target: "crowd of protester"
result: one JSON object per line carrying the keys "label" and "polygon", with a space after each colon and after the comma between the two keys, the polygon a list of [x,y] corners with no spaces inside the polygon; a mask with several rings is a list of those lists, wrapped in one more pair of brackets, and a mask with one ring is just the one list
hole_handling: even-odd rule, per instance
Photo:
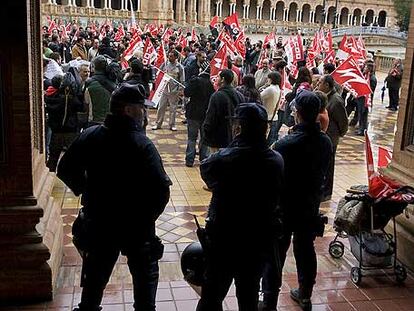
{"label": "crowd of protester", "polygon": [[[64,35],[56,29],[49,34],[46,27],[43,40],[44,62],[45,111],[47,115],[48,155],[47,165],[51,171],[55,171],[61,154],[79,134],[92,126],[103,124],[110,113],[114,95],[120,88],[129,93],[127,86],[141,85],[143,92],[139,93],[147,100],[153,90],[157,72],[161,71],[170,78],[162,94],[154,121],[149,119],[149,113],[144,108],[142,125],[144,133],[148,124],[154,131],[162,128],[168,108],[168,128],[172,131],[177,131],[176,114],[184,111],[188,137],[184,165],[193,167],[197,153],[203,162],[207,189],[213,191],[214,205],[220,206],[217,191],[215,160],[222,155],[221,149],[233,146],[237,137],[232,116],[249,114],[249,123],[255,115],[259,124],[265,123],[263,140],[254,141],[250,136],[241,136],[237,142],[241,146],[255,146],[263,141],[266,147],[274,148],[281,154],[285,163],[285,182],[293,185],[293,178],[304,178],[314,185],[307,201],[298,200],[296,207],[301,203],[310,204],[318,210],[320,202],[329,200],[332,195],[336,151],[341,139],[348,131],[348,126],[357,126],[355,135],[363,135],[368,126],[369,109],[364,96],[356,98],[335,81],[331,74],[339,64],[339,59],[320,66],[321,59],[317,57],[313,68],[306,67],[306,59],[298,65],[298,74],[294,76],[288,65],[282,38],[273,46],[263,44],[262,40],[252,44],[248,37],[245,42],[246,56],[234,55],[227,59],[227,69],[222,70],[215,81],[211,81],[210,64],[217,52],[219,44],[214,36],[201,34],[195,39],[191,33],[187,33],[184,47],[177,42],[179,34],[175,31],[169,38],[165,49],[166,61],[157,69],[150,65],[144,65],[142,47],[128,61],[127,69],[122,67],[123,53],[128,47],[132,34],[128,32],[119,41],[115,40],[118,30],[106,26],[103,35],[91,29],[73,26],[72,30]],[[284,240],[281,254],[282,266],[293,233],[295,253],[298,268],[304,281],[298,291],[291,293],[304,309],[308,308],[316,275],[316,256],[313,246],[314,235],[306,236],[294,225],[287,230],[288,239]],[[398,108],[398,92],[401,82],[402,69],[400,61],[396,61],[386,80],[390,95],[390,111]],[[227,291],[225,286],[220,294],[212,289],[218,284],[212,281],[205,289],[198,310],[216,310],[213,301],[221,305],[220,297]],[[281,278],[268,266],[263,288],[268,292],[266,310],[275,310],[279,285],[271,281],[270,277]],[[371,88],[371,106],[377,82],[374,62],[370,54],[360,67]],[[140,35],[144,42],[148,37],[156,49],[161,45],[161,34],[155,35],[147,32]],[[301,158],[308,156],[315,160],[306,167],[300,164]],[[251,124],[241,124],[242,131],[258,134],[251,128]],[[281,130],[285,126],[291,138],[283,140]],[[294,189],[289,189],[291,196],[295,196]],[[209,155],[217,152],[216,156],[209,159]],[[224,187],[230,192],[238,190]],[[302,167],[303,177],[297,167]],[[245,103],[255,104],[245,107]],[[288,221],[294,221],[293,215]],[[222,260],[220,256],[214,259]]]}

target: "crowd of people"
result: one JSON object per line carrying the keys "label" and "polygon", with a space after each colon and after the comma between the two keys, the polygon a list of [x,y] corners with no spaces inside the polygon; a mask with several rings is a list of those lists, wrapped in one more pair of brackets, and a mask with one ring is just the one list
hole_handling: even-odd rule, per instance
{"label": "crowd of people", "polygon": [[[309,68],[305,59],[298,64],[297,75],[289,66],[282,37],[274,45],[245,41],[246,56],[228,55],[226,66],[213,82],[210,75],[210,63],[214,58],[220,45],[215,36],[188,33],[184,36],[174,31],[165,45],[166,60],[156,69],[144,59],[142,48],[136,50],[125,66],[124,52],[133,36],[129,31],[117,41],[118,31],[106,25],[103,33],[76,27],[64,35],[56,29],[44,34],[44,100],[47,114],[48,152],[47,166],[53,171],[78,195],[82,194],[83,211],[74,230],[75,239],[81,232],[87,237],[81,246],[88,254],[83,261],[82,284],[83,290],[79,310],[99,310],[103,292],[119,253],[126,255],[134,283],[135,310],[155,310],[155,299],[158,277],[158,261],[162,255],[162,245],[155,235],[155,221],[168,203],[170,181],[162,166],[162,160],[153,144],[145,135],[148,124],[153,131],[161,129],[168,109],[168,128],[176,132],[176,113],[184,111],[188,137],[184,165],[193,167],[197,153],[201,162],[200,170],[207,189],[213,193],[207,223],[207,266],[198,311],[218,311],[234,278],[240,310],[257,310],[260,278],[264,295],[263,310],[276,310],[278,295],[282,280],[281,272],[292,237],[300,288],[291,291],[291,297],[305,310],[311,310],[311,296],[317,273],[314,240],[320,231],[319,205],[332,197],[336,149],[341,139],[348,131],[348,126],[357,126],[356,135],[363,135],[368,126],[369,107],[366,96],[357,97],[334,80],[332,74],[340,63],[339,59],[323,64],[321,57]],[[386,80],[390,96],[389,110],[397,110],[402,71],[401,62],[396,61]],[[158,71],[169,77],[158,104],[155,120],[151,120],[147,109]],[[369,84],[371,106],[377,82],[372,55],[368,54],[366,60],[358,65]],[[149,38],[155,48],[162,47],[162,33],[145,32],[140,35],[143,42]],[[281,129],[284,125],[289,133],[282,138]],[[60,162],[61,151],[68,149]],[[178,38],[185,37],[185,47]],[[107,233],[108,226],[117,232]]]}

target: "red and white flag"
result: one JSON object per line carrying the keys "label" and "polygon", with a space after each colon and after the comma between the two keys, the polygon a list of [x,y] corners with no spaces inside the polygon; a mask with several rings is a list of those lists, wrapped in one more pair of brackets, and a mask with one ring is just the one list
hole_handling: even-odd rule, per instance
{"label": "red and white flag", "polygon": [[242,30],[234,43],[235,46],[239,54],[245,59],[246,55],[246,44],[245,46],[246,37],[244,31],[245,30]]}
{"label": "red and white flag", "polygon": [[233,52],[229,55],[233,57],[235,56],[233,55],[238,53],[238,50],[234,43],[233,38],[228,32],[226,28],[223,28],[218,37],[218,40],[221,42],[222,46],[225,45],[227,47],[228,51]]}
{"label": "red and white flag", "polygon": [[224,44],[218,51],[210,63],[210,78],[216,90],[218,87],[218,76],[220,72],[228,67],[227,61],[227,57],[228,53],[226,44],[225,46]]}
{"label": "red and white flag", "polygon": [[134,35],[130,42],[128,47],[124,52],[122,56],[122,58],[123,58],[128,61],[134,54],[136,50],[142,47],[142,40],[140,36],[136,35]]}
{"label": "red and white flag", "polygon": [[47,17],[48,23],[48,34],[51,35],[54,29],[55,30],[59,30],[54,20],[52,20],[49,16]]}
{"label": "red and white flag", "polygon": [[180,45],[184,50],[184,47],[188,46],[187,38],[184,36],[185,35],[181,33],[179,38],[178,39],[178,45]]}
{"label": "red and white flag", "polygon": [[163,41],[161,39],[161,43],[159,47],[158,46],[157,54],[157,58],[154,64],[155,67],[160,68],[162,64],[164,64],[167,60],[166,53],[164,47]]}
{"label": "red and white flag", "polygon": [[392,156],[392,151],[389,150],[383,147],[379,146],[378,149],[378,162],[377,167],[380,168],[386,167],[391,162]]}
{"label": "red and white flag", "polygon": [[148,66],[154,61],[156,56],[156,52],[154,47],[150,39],[150,38],[146,37],[148,38],[146,39],[143,51],[143,57],[142,62],[144,66]]}
{"label": "red and white flag", "polygon": [[169,28],[167,28],[165,32],[163,34],[161,38],[164,43],[167,44],[170,38],[174,33],[173,29]]}
{"label": "red and white flag", "polygon": [[349,56],[346,60],[339,65],[331,74],[331,75],[338,84],[342,85],[356,98],[367,95],[371,95],[372,91],[368,82],[365,78],[361,72],[357,63],[353,57]]}
{"label": "red and white flag", "polygon": [[192,29],[191,40],[193,42],[197,42],[199,41],[197,36],[196,31],[193,27]]}
{"label": "red and white flag", "polygon": [[149,100],[154,103],[154,106],[157,107],[162,96],[168,83],[171,79],[171,77],[163,72],[164,71],[159,71],[159,72],[156,79],[154,83],[154,89],[150,91]]}
{"label": "red and white flag", "polygon": [[298,35],[290,37],[285,48],[287,48],[287,54],[290,53],[287,56],[290,63],[296,64],[297,62],[305,60],[304,59],[304,54],[302,42],[302,39],[300,35]]}
{"label": "red and white flag", "polygon": [[328,53],[333,50],[333,43],[331,29],[329,29],[322,43],[323,47],[323,51],[326,53]]}
{"label": "red and white flag", "polygon": [[338,47],[337,56],[340,60],[344,60],[348,58],[350,49],[349,50],[348,43],[348,39],[346,35],[344,35]]}
{"label": "red and white flag", "polygon": [[119,23],[118,30],[114,38],[114,40],[118,42],[122,40],[122,39],[125,35],[124,27],[122,23]]}
{"label": "red and white flag", "polygon": [[365,59],[367,55],[367,49],[366,49],[364,41],[361,35],[360,35],[356,41],[356,44],[360,52]]}

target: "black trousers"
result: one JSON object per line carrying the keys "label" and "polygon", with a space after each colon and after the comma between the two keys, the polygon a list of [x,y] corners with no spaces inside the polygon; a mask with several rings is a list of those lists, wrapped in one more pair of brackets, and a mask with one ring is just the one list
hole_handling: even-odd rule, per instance
{"label": "black trousers", "polygon": [[337,145],[334,145],[333,148],[332,158],[330,160],[328,168],[323,189],[324,189],[323,194],[325,196],[331,196],[333,192],[334,178],[335,159],[336,155]]}
{"label": "black trousers", "polygon": [[388,89],[389,95],[389,106],[392,108],[398,108],[399,102],[399,88],[392,88],[392,87]]}
{"label": "black trousers", "polygon": [[49,146],[49,153],[47,162],[47,166],[51,172],[55,172],[56,170],[59,159],[62,152],[69,147],[72,142],[74,141],[78,134],[77,132],[70,132],[58,133],[52,131]]}
{"label": "black trousers", "polygon": [[359,131],[363,132],[365,130],[368,128],[368,107],[365,106],[365,101],[358,101],[357,107],[358,115]]}
{"label": "black trousers", "polygon": [[222,303],[234,279],[236,288],[236,294],[240,311],[258,311],[258,297],[260,277],[262,273],[264,256],[259,253],[257,249],[253,250],[246,249],[244,253],[236,252],[223,248],[214,248],[214,245],[209,251],[207,259],[207,265],[205,274],[206,280],[202,287],[201,297],[196,310],[199,311],[223,311]]}
{"label": "black trousers", "polygon": [[[81,301],[79,305],[80,311],[95,311],[100,310],[100,305],[103,297],[103,293],[111,275],[118,258],[120,251],[119,247],[108,245],[96,246],[86,254],[83,259],[81,282],[82,292]],[[154,260],[149,252],[145,249],[138,248],[127,252],[122,251],[127,257],[127,263],[133,280],[134,302],[134,310],[145,311],[152,311],[156,310],[155,301],[159,275],[158,260]]]}
{"label": "black trousers", "polygon": [[262,282],[262,288],[264,296],[264,304],[273,308],[276,308],[277,300],[282,283],[282,271],[286,258],[287,253],[293,237],[293,251],[296,263],[298,277],[298,281],[300,288],[304,289],[309,297],[310,298],[317,273],[317,260],[314,245],[315,234],[309,230],[303,231],[296,231],[286,230],[278,243],[278,250],[281,267],[279,269],[272,253],[268,256],[269,259],[264,266]]}

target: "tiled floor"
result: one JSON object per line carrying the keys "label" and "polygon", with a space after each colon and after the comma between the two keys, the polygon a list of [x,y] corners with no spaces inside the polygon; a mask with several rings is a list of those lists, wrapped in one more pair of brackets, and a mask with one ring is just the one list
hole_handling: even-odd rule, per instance
{"label": "tiled floor", "polygon": [[[150,130],[148,135],[158,147],[169,175],[174,183],[171,190],[171,199],[165,211],[157,221],[157,232],[165,244],[165,252],[160,264],[160,282],[157,297],[157,311],[177,311],[194,310],[198,299],[197,295],[182,278],[179,263],[180,254],[188,244],[196,239],[193,215],[203,224],[211,194],[202,189],[203,183],[199,174],[198,163],[192,168],[185,167],[184,158],[186,143],[186,130],[179,120],[177,133],[165,129],[154,132]],[[414,310],[414,278],[410,273],[405,285],[397,286],[392,276],[383,271],[366,276],[359,288],[350,281],[349,274],[350,268],[357,263],[350,252],[346,250],[344,257],[338,260],[332,259],[328,253],[328,245],[335,233],[329,224],[327,237],[317,239],[316,244],[318,256],[318,278],[313,298],[314,310],[361,310],[365,311],[376,310]],[[64,224],[64,256],[57,285],[56,295],[53,301],[30,306],[1,309],[2,310],[30,310],[35,311],[70,310],[79,302],[80,296],[79,280],[81,260],[71,241],[71,226],[77,214],[80,201],[57,180],[53,196],[62,204],[62,216]],[[329,217],[332,224],[337,202],[350,185],[366,183],[366,175],[363,139],[353,135],[352,127],[338,148],[335,176],[335,186],[333,198],[330,202],[322,204],[321,208]],[[103,302],[104,310],[132,310],[132,281],[124,258],[120,257],[105,293]],[[369,131],[373,144],[392,148],[397,114],[384,109],[387,103],[387,98],[382,105],[380,98],[383,76],[379,74],[377,92],[375,97],[373,110],[370,114],[370,126]],[[298,306],[288,297],[289,289],[297,285],[294,261],[290,252],[284,271],[284,281],[278,310],[299,310]],[[237,303],[233,286],[224,302],[225,310],[237,310]]]}

